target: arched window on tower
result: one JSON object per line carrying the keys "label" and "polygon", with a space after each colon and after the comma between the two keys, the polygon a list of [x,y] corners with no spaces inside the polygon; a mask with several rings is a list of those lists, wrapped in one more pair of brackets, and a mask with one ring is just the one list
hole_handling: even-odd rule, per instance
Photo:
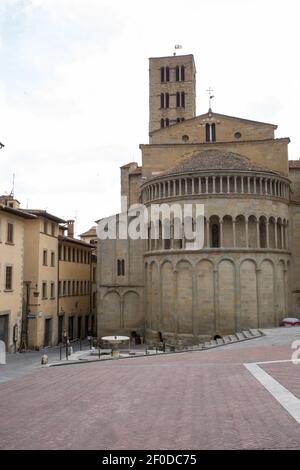
{"label": "arched window on tower", "polygon": [[168,66],[166,67],[161,67],[160,69],[160,73],[161,81],[162,83],[167,82],[169,82],[170,76],[170,71]]}
{"label": "arched window on tower", "polygon": [[185,107],[185,92],[177,92],[176,95],[176,107]]}
{"label": "arched window on tower", "polygon": [[169,108],[169,93],[161,93],[160,96],[160,107],[163,108]]}
{"label": "arched window on tower", "polygon": [[169,68],[167,65],[166,70],[166,81],[169,82],[170,77]]}
{"label": "arched window on tower", "polygon": [[179,66],[177,65],[175,70],[176,74],[176,81],[184,81],[185,79],[185,67],[183,66]]}
{"label": "arched window on tower", "polygon": [[185,67],[183,66],[181,66],[181,81],[185,81]]}
{"label": "arched window on tower", "polygon": [[216,223],[212,225],[212,247],[218,248],[220,245],[220,235],[219,224],[216,224]]}

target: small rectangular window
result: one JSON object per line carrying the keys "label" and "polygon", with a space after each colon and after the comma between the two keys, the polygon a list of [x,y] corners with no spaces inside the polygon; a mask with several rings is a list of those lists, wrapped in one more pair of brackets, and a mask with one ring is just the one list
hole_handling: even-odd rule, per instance
{"label": "small rectangular window", "polygon": [[125,260],[123,259],[121,260],[117,260],[117,275],[120,276],[124,276],[125,274]]}
{"label": "small rectangular window", "polygon": [[47,266],[47,250],[43,250],[43,265],[46,266]]}
{"label": "small rectangular window", "polygon": [[12,223],[8,223],[7,226],[7,243],[13,243],[14,241],[14,225]]}
{"label": "small rectangular window", "polygon": [[54,267],[55,265],[55,252],[51,252],[51,266]]}
{"label": "small rectangular window", "polygon": [[52,281],[50,289],[51,295],[51,299],[55,298],[55,285]]}
{"label": "small rectangular window", "polygon": [[13,271],[13,267],[11,266],[6,266],[5,271],[5,290],[12,290],[12,285]]}
{"label": "small rectangular window", "polygon": [[47,298],[47,284],[48,283],[44,282],[42,284],[42,298],[45,299]]}

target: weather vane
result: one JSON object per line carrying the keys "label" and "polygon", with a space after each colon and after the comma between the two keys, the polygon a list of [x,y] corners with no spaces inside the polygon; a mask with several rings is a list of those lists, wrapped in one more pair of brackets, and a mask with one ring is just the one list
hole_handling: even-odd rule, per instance
{"label": "weather vane", "polygon": [[215,96],[211,93],[213,93],[213,90],[210,86],[209,89],[205,91],[207,91],[209,95],[209,110],[211,110],[211,102],[214,97]]}
{"label": "weather vane", "polygon": [[182,45],[178,44],[177,43],[174,47],[175,51],[173,53],[174,56],[176,56],[176,50],[181,49],[182,49]]}

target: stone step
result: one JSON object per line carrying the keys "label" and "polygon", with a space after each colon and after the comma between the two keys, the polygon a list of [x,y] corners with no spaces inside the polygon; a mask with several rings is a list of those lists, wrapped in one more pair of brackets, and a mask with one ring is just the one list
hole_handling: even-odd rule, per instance
{"label": "stone step", "polygon": [[231,341],[231,342],[235,342],[239,340],[238,339],[236,335],[229,335],[229,337]]}
{"label": "stone step", "polygon": [[237,337],[239,341],[245,340],[246,337],[245,336],[242,332],[238,332],[236,333],[236,337]]}
{"label": "stone step", "polygon": [[253,334],[248,330],[243,330],[243,332],[242,332],[247,339],[251,339],[254,338]]}
{"label": "stone step", "polygon": [[250,328],[249,330],[254,337],[262,336],[262,333],[257,329]]}
{"label": "stone step", "polygon": [[220,338],[216,339],[217,344],[219,345],[223,345],[224,343],[224,342],[223,338]]}
{"label": "stone step", "polygon": [[210,342],[211,346],[216,346],[218,344],[217,341],[218,340],[211,340]]}
{"label": "stone step", "polygon": [[223,340],[225,344],[227,344],[231,342],[230,336],[227,335],[223,337]]}
{"label": "stone step", "polygon": [[212,346],[211,342],[205,342],[204,345],[205,348],[208,348],[212,347]]}

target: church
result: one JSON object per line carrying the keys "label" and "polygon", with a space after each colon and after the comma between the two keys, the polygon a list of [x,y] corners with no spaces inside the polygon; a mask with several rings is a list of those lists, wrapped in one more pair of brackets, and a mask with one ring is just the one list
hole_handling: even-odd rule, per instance
{"label": "church", "polygon": [[142,164],[131,162],[121,167],[121,195],[127,197],[128,205],[139,203],[149,207],[153,204],[175,204],[198,203],[204,205],[204,244],[200,250],[191,250],[184,236],[180,239],[132,239],[100,240],[98,244],[98,308],[97,321],[98,335],[139,333],[148,343],[155,342],[160,335],[170,344],[197,344],[216,335],[230,334],[250,328],[265,328],[279,326],[281,319],[287,316],[300,317],[300,161],[288,159],[289,138],[275,138],[276,125],[212,112],[211,108],[204,114],[196,115],[196,71],[193,54],[149,58],[149,143],[140,145]]}

